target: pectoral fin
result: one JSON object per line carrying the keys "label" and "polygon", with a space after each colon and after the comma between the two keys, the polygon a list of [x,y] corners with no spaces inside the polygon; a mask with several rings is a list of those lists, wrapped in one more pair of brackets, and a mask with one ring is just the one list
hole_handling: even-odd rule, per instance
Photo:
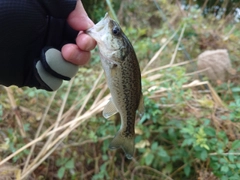
{"label": "pectoral fin", "polygon": [[140,116],[141,118],[143,116],[144,112],[144,101],[142,93],[141,92],[140,100],[138,108],[138,113]]}
{"label": "pectoral fin", "polygon": [[113,104],[111,97],[109,101],[104,108],[103,113],[103,117],[108,119],[110,117],[117,113],[118,111],[115,106],[114,103]]}

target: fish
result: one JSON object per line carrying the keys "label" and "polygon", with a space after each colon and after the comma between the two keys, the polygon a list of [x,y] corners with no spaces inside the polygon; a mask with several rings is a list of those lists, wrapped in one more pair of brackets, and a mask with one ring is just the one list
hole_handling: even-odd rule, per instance
{"label": "fish", "polygon": [[124,152],[127,159],[132,159],[135,151],[134,145],[135,133],[135,125],[136,111],[141,117],[144,112],[144,105],[142,91],[141,78],[141,74],[139,65],[137,57],[133,47],[131,43],[127,37],[122,30],[119,24],[115,21],[109,17],[108,13],[106,13],[105,17],[96,24],[91,28],[86,31],[92,38],[96,40],[99,51],[102,66],[104,70],[107,83],[108,87],[110,91],[111,97],[109,101],[104,108],[103,113],[103,117],[107,119],[117,113],[121,114],[120,115],[121,121],[121,125],[119,130],[116,134],[112,141],[110,142],[109,149],[115,149],[122,148]]}

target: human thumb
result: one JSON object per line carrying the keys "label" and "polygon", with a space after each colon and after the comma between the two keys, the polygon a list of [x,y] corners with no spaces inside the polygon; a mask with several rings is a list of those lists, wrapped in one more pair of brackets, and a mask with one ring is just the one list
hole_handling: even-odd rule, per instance
{"label": "human thumb", "polygon": [[81,1],[82,0],[77,0],[76,6],[74,10],[70,13],[67,19],[68,24],[74,29],[78,31],[85,30],[89,29],[90,28],[94,25],[93,21],[89,18],[85,10]]}

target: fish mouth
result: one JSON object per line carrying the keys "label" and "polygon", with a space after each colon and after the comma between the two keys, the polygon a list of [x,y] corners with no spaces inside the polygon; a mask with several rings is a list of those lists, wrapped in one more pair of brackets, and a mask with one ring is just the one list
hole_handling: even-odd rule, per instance
{"label": "fish mouth", "polygon": [[104,28],[107,27],[108,24],[110,20],[110,18],[108,14],[109,13],[106,13],[103,19],[96,24],[92,27],[86,30],[85,33],[89,35],[97,41],[99,38],[100,37],[101,37],[104,32]]}

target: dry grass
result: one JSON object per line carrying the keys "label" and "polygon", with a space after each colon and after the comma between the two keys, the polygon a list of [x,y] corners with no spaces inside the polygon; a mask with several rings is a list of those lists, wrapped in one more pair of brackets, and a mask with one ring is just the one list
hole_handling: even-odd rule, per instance
{"label": "dry grass", "polygon": [[[46,117],[53,102],[55,96],[57,92],[53,93],[48,105],[45,110],[45,112],[42,118],[34,140],[33,140],[0,162],[0,166],[1,166],[12,158],[28,148],[31,148],[30,153],[27,158],[23,169],[21,174],[21,178],[24,179],[34,170],[46,159],[51,155],[51,154],[66,137],[76,128],[91,117],[100,112],[101,112],[104,106],[109,98],[109,96],[102,97],[107,88],[104,88],[99,92],[97,97],[92,105],[89,110],[83,113],[83,109],[90,99],[99,84],[103,74],[103,70],[99,75],[99,78],[95,82],[91,90],[86,97],[85,100],[80,109],[72,120],[66,122],[62,121],[68,116],[71,115],[76,104],[73,104],[71,108],[67,112],[63,113],[69,94],[74,79],[70,81],[66,94],[59,113],[57,118],[54,124],[46,130],[40,134],[43,125],[46,120]],[[41,151],[38,153],[37,157],[32,158],[32,154],[33,154],[36,143],[41,141],[45,141]],[[12,92],[11,93],[11,88],[5,88],[7,92],[10,102],[14,105],[15,103]],[[22,129],[22,125],[20,120],[18,117],[19,123],[18,122],[19,129]],[[13,106],[12,106],[14,110],[17,106]]]}
{"label": "dry grass", "polygon": [[[24,165],[20,173],[19,169],[11,167],[11,171],[17,171],[16,179],[27,179],[31,174],[35,170],[49,157],[70,134],[73,131],[94,116],[102,111],[110,96],[107,92],[107,87],[103,78],[103,71],[98,72],[98,77],[95,81],[89,93],[85,96],[84,100],[77,113],[75,107],[80,105],[79,104],[78,100],[66,110],[66,104],[75,78],[71,80],[66,91],[57,117],[53,124],[48,129],[44,129],[43,127],[47,120],[52,105],[58,92],[54,92],[49,100],[39,123],[34,139],[30,141],[25,145],[16,151],[0,161],[0,174],[4,168],[10,167],[6,164],[14,157],[25,150],[27,149],[31,152],[25,157]],[[153,81],[157,84],[161,84],[162,74],[159,73],[161,70],[177,66],[183,66],[196,60],[177,63],[175,63],[176,55],[185,30],[185,25],[174,33],[155,54],[142,71],[142,76],[149,81]],[[155,68],[150,68],[153,63],[157,61],[161,62],[160,56],[163,51],[173,39],[173,38],[181,29],[181,31],[175,50],[168,65]],[[182,86],[183,89],[196,88],[199,86],[207,86],[208,92],[217,107],[224,108],[225,106],[221,99],[212,87],[210,83],[206,81],[194,80],[191,82]],[[18,112],[18,106],[11,88],[5,88],[10,104],[15,116],[20,134],[24,137],[26,136],[23,126],[23,121]],[[159,171],[150,167],[137,165],[131,173],[131,179],[134,179],[134,174],[141,170],[146,169],[156,174],[156,178],[162,176],[166,179],[172,179],[172,177],[164,175]],[[153,91],[155,92],[149,98],[155,99],[163,95],[164,92],[171,91],[171,88],[164,88]],[[85,109],[86,105],[90,103],[90,101],[93,97],[94,94],[94,101],[88,109]],[[88,140],[81,143],[81,145],[94,142]],[[154,86],[144,87],[147,90],[156,88]],[[36,150],[36,145],[41,143],[41,149]],[[91,174],[97,171],[98,167],[94,167],[97,168],[87,173]],[[113,136],[107,136],[105,138],[99,139],[100,142]],[[125,172],[125,175],[130,174],[130,172]],[[134,158],[133,164],[137,163]],[[143,94],[148,95],[147,91]],[[98,86],[102,87],[100,91]],[[195,74],[199,72],[191,72]],[[79,143],[75,144],[79,146]]]}

